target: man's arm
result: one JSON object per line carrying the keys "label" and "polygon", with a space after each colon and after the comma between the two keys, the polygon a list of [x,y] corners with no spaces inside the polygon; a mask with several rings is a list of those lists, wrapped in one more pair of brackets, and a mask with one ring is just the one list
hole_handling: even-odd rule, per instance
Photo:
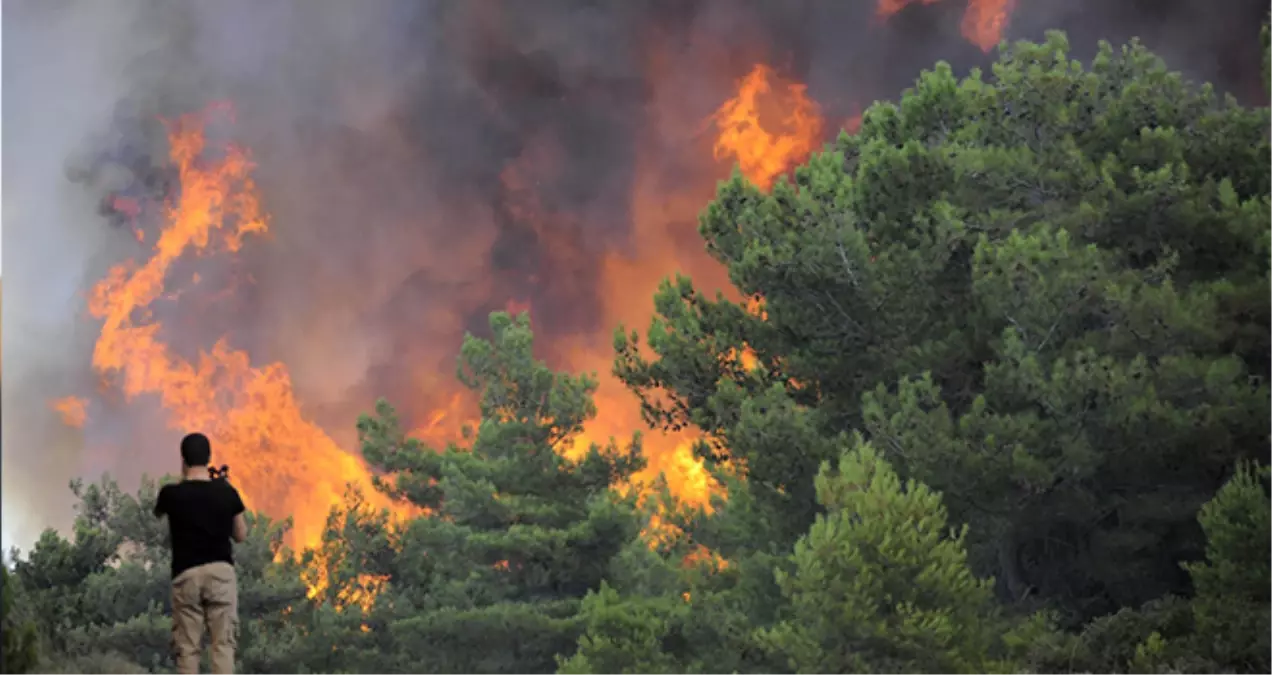
{"label": "man's arm", "polygon": [[233,497],[234,502],[233,513],[232,539],[237,543],[241,543],[245,541],[247,537],[247,525],[244,514],[245,507],[237,490],[233,490]]}
{"label": "man's arm", "polygon": [[167,486],[164,486],[159,490],[153,510],[154,515],[157,517],[162,517],[167,514],[167,509],[165,496],[167,492]]}

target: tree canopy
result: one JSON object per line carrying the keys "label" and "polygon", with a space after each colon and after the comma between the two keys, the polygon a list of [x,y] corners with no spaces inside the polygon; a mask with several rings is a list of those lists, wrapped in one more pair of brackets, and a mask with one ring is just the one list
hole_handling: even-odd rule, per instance
{"label": "tree canopy", "polygon": [[[1194,516],[1242,460],[1267,461],[1268,450],[1269,295],[1269,109],[1246,109],[1204,87],[1193,87],[1140,46],[1103,47],[1088,69],[1069,59],[1065,37],[1054,32],[1044,44],[1019,43],[1006,51],[988,77],[977,71],[960,81],[941,63],[896,103],[878,103],[865,114],[859,134],[847,135],[766,195],[740,178],[725,184],[702,218],[701,232],[751,306],[706,297],[684,278],[663,285],[646,341],[655,358],[642,356],[636,333],[620,336],[619,372],[644,397],[647,417],[659,425],[697,425],[715,440],[702,454],[708,461],[741,458],[755,502],[796,521],[782,524],[787,533],[803,532],[817,512],[812,477],[835,445],[818,441],[777,448],[739,400],[766,400],[762,410],[797,409],[820,439],[860,429],[899,471],[940,491],[956,522],[970,525],[968,548],[977,573],[996,577],[1004,601],[1035,600],[1056,607],[1070,626],[1189,587],[1181,562],[1199,557],[1205,542]],[[735,354],[752,351],[759,367],[745,370]]]}
{"label": "tree canopy", "polygon": [[[654,298],[655,317],[645,330],[618,327],[614,371],[638,396],[650,426],[701,431],[697,453],[729,492],[708,510],[678,504],[663,487],[641,496],[627,489],[643,461],[638,437],[567,452],[592,415],[595,378],[556,372],[536,358],[529,319],[496,312],[484,337],[467,336],[459,357],[459,378],[480,400],[481,421],[446,448],[431,448],[406,433],[386,400],[356,422],[363,456],[382,475],[376,487],[419,512],[398,522],[351,491],[316,548],[296,554],[283,545],[288,524],[253,515],[249,540],[237,547],[242,625],[240,669],[254,672],[1268,672],[1272,653],[1269,472],[1272,203],[1272,115],[1187,81],[1140,45],[1102,46],[1088,65],[1072,60],[1065,36],[1051,32],[1044,42],[1006,45],[991,70],[960,77],[939,63],[894,102],[875,102],[855,134],[845,134],[766,192],[735,174],[701,214],[700,233],[743,300],[704,294],[685,276],[665,281]],[[131,495],[109,478],[71,486],[80,510],[70,533],[47,532],[4,571],[4,671],[8,672],[170,672],[167,530],[149,514],[158,483],[148,479]]]}

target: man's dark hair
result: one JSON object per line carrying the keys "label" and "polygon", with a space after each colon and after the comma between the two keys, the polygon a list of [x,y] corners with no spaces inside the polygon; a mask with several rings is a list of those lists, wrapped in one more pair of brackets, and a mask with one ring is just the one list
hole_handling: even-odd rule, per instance
{"label": "man's dark hair", "polygon": [[186,466],[193,467],[207,466],[210,462],[211,454],[210,441],[204,434],[195,432],[187,435],[181,440],[180,449],[183,462]]}

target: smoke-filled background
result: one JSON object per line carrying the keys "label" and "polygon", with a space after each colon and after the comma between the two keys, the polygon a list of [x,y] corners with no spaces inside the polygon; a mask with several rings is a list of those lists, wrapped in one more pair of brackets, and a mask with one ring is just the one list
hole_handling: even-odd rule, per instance
{"label": "smoke-filled background", "polygon": [[[711,119],[758,64],[771,67],[773,123],[806,100],[815,106],[814,145],[827,140],[874,99],[894,98],[923,69],[944,58],[962,72],[993,60],[960,29],[968,0],[886,2],[900,9],[884,20],[875,0],[538,0],[531,2],[388,0],[10,0],[3,5],[3,328],[3,545],[28,545],[44,526],[64,527],[72,514],[67,480],[109,472],[131,488],[142,475],[177,471],[176,439],[211,409],[234,417],[215,439],[255,508],[317,522],[358,468],[333,457],[355,448],[353,421],[384,395],[422,437],[444,443],[472,411],[454,380],[455,356],[465,330],[481,334],[492,309],[530,310],[541,356],[558,368],[599,371],[599,417],[586,436],[597,441],[640,428],[637,406],[608,375],[613,327],[645,328],[658,280],[682,270],[706,288],[725,287],[725,275],[702,252],[694,219],[739,155],[713,151],[722,129]],[[267,232],[246,236],[239,251],[184,257],[172,265],[165,292],[138,321],[157,328],[168,364],[193,364],[220,339],[240,357],[245,377],[205,377],[207,400],[182,406],[153,366],[94,367],[94,348],[106,333],[87,307],[95,286],[120,262],[146,263],[171,216],[162,207],[184,177],[169,161],[166,131],[212,104],[204,119],[209,146],[229,139],[250,150]],[[1049,27],[1067,30],[1078,57],[1089,58],[1099,38],[1121,43],[1135,35],[1192,79],[1210,81],[1248,103],[1263,99],[1257,29],[1268,11],[1264,0],[1021,0],[995,3],[1011,9],[1004,37],[1039,39]],[[653,470],[666,471],[685,496],[700,495],[705,485],[679,438],[649,438]],[[120,383],[149,372],[145,386]]]}

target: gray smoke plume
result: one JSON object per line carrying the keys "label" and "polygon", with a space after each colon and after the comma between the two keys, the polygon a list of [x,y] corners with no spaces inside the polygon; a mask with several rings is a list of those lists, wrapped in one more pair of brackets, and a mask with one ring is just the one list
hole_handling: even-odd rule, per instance
{"label": "gray smoke plume", "polygon": [[96,330],[85,318],[82,293],[109,260],[121,252],[97,215],[97,197],[68,183],[63,166],[90,134],[105,134],[114,107],[128,89],[123,71],[146,48],[146,36],[132,32],[132,3],[5,2],[3,9],[3,118],[5,135],[3,141],[4,312],[3,483],[3,530],[5,546],[28,542],[45,526],[65,523],[70,512],[65,485],[71,476],[112,466],[83,454],[82,438],[77,430],[66,428],[48,408],[48,400],[64,395],[85,378],[84,367]]}
{"label": "gray smoke plume", "polygon": [[[4,4],[4,371],[4,543],[27,544],[45,526],[64,526],[70,514],[66,480],[109,470],[126,480],[171,470],[175,435],[152,400],[125,401],[91,371],[90,356],[98,325],[85,312],[84,294],[110,265],[147,253],[103,197],[160,199],[166,188],[162,118],[175,118],[217,101],[232,101],[237,115],[228,132],[254,152],[258,180],[273,222],[268,236],[249,243],[238,256],[191,263],[210,288],[228,290],[199,299],[198,310],[160,308],[170,343],[189,357],[224,334],[257,363],[286,362],[307,414],[350,448],[353,418],[383,394],[418,421],[451,391],[454,356],[464,330],[481,331],[487,313],[513,300],[530,303],[545,352],[578,336],[607,335],[597,290],[599,259],[632,244],[633,178],[644,160],[670,190],[692,183],[693,198],[709,199],[712,182],[688,179],[715,168],[699,125],[732,92],[735,80],[760,61],[791,79],[806,82],[828,121],[844,120],[874,99],[895,97],[922,69],[943,58],[962,70],[992,60],[958,34],[963,0],[912,5],[882,24],[867,0],[610,0],[437,0],[11,0]],[[1268,9],[1263,0],[1019,0],[1007,37],[1038,39],[1046,28],[1065,28],[1084,59],[1100,37],[1120,42],[1137,35],[1178,69],[1250,100],[1261,100],[1257,27]],[[48,402],[69,394],[89,399],[89,424],[81,431],[62,424]],[[509,186],[509,167],[518,168],[540,216],[526,217],[523,195]],[[696,247],[691,215],[676,225],[677,246]]]}

